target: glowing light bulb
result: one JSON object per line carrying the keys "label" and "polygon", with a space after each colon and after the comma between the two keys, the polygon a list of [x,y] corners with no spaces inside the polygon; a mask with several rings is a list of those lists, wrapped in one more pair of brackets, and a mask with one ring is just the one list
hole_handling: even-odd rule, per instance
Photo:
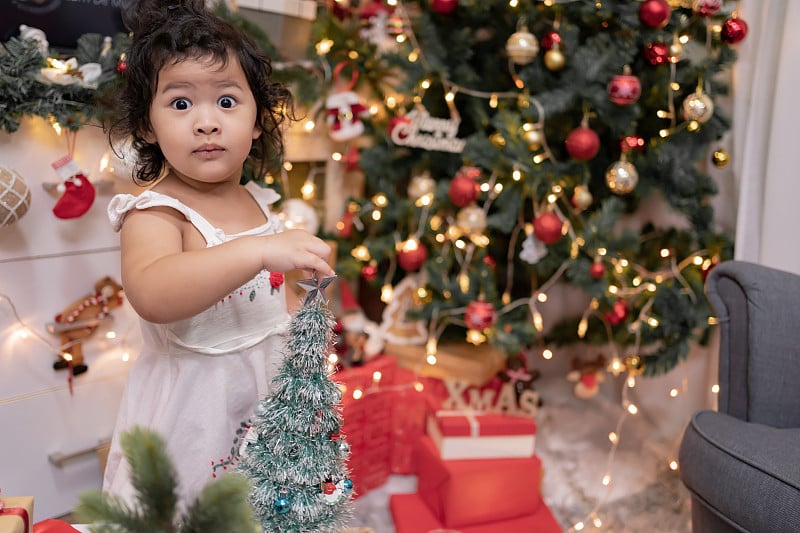
{"label": "glowing light bulb", "polygon": [[381,301],[388,304],[392,300],[393,296],[393,289],[390,284],[386,284],[382,286],[381,293]]}
{"label": "glowing light bulb", "polygon": [[577,333],[579,337],[580,338],[584,338],[587,332],[588,328],[588,319],[586,318],[582,318],[579,323]]}

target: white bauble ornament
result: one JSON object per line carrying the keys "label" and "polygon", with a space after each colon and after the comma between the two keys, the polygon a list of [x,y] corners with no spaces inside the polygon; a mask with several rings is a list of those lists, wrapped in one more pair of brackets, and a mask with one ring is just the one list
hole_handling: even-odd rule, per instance
{"label": "white bauble ornament", "polygon": [[320,222],[318,214],[314,208],[302,199],[288,199],[282,204],[279,218],[287,229],[302,229],[307,231],[315,235],[319,229]]}
{"label": "white bauble ornament", "polygon": [[711,98],[700,90],[688,96],[684,101],[682,105],[683,115],[686,120],[694,120],[701,123],[705,123],[710,119],[714,112],[714,104]]}
{"label": "white bauble ornament", "polygon": [[26,183],[18,173],[4,166],[0,166],[0,227],[11,225],[23,217],[27,212],[29,208],[31,200],[31,193]]}
{"label": "white bauble ornament", "polygon": [[474,204],[471,204],[460,209],[457,214],[456,223],[463,231],[469,235],[478,235],[483,233],[487,226],[487,219],[486,214],[483,209]]}
{"label": "white bauble ornament", "polygon": [[610,166],[606,172],[605,178],[608,187],[614,194],[623,195],[630,193],[636,187],[639,178],[637,170],[633,164],[623,159],[621,159]]}
{"label": "white bauble ornament", "polygon": [[533,34],[528,31],[527,27],[523,25],[519,30],[511,35],[507,41],[506,46],[506,50],[510,59],[516,64],[521,65],[527,65],[536,57],[539,51],[539,44],[537,39]]}

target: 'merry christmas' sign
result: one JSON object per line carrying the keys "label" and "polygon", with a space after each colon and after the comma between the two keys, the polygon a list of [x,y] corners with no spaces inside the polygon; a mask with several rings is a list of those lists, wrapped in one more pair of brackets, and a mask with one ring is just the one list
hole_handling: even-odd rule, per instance
{"label": "'merry christmas' sign", "polygon": [[420,106],[405,115],[405,120],[399,121],[391,130],[391,140],[398,145],[422,148],[431,151],[442,151],[456,153],[461,153],[465,145],[465,140],[456,137],[461,119],[446,119],[431,117],[427,110]]}

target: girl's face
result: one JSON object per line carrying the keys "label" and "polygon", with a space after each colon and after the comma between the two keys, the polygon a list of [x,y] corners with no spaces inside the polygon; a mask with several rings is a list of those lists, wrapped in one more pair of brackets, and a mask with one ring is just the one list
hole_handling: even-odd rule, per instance
{"label": "girl's face", "polygon": [[262,133],[256,125],[257,107],[245,75],[237,60],[232,56],[224,67],[207,59],[187,59],[160,69],[157,88],[150,109],[151,128],[147,140],[158,144],[174,172],[185,181],[212,184],[230,181],[239,182],[242,166],[249,153],[252,142]]}

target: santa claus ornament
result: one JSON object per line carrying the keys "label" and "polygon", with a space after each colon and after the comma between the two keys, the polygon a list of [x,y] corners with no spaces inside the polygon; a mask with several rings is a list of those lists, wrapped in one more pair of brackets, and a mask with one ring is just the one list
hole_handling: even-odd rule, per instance
{"label": "santa claus ornament", "polygon": [[56,189],[61,195],[53,209],[55,216],[62,219],[78,218],[89,210],[95,199],[95,188],[71,156],[67,155],[51,164],[59,177],[60,181]]}
{"label": "santa claus ornament", "polygon": [[340,76],[342,71],[348,63],[342,62],[335,67],[333,74],[333,85],[339,89],[329,95],[326,101],[326,121],[329,127],[329,135],[333,141],[342,142],[356,138],[364,133],[364,124],[361,120],[368,116],[368,110],[361,102],[357,94],[352,91],[356,84],[358,77],[358,71],[353,69],[350,80],[345,84],[341,83]]}

